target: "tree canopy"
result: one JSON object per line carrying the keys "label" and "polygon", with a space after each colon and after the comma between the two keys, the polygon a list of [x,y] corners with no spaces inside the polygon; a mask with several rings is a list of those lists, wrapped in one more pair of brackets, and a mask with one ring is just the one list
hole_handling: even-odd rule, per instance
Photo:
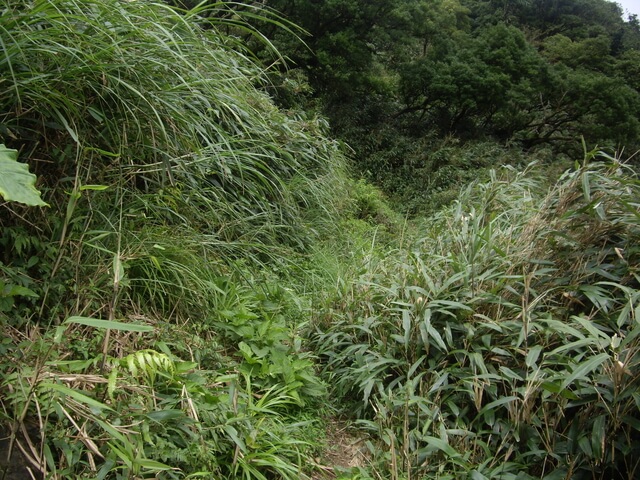
{"label": "tree canopy", "polygon": [[[640,32],[637,18],[623,19],[620,6],[605,0],[542,0],[520,1],[476,0],[392,0],[381,2],[358,0],[333,0],[329,2],[272,0],[267,4],[306,30],[305,45],[293,44],[281,30],[273,36],[298,70],[304,71],[314,94],[309,96],[330,120],[335,133],[353,146],[361,172],[378,171],[377,158],[385,156],[384,164],[405,165],[421,153],[410,154],[411,145],[452,137],[464,142],[490,140],[525,148],[549,148],[558,152],[579,152],[581,137],[590,145],[633,152],[640,147],[640,95],[637,78]],[[382,139],[392,132],[393,145]]]}

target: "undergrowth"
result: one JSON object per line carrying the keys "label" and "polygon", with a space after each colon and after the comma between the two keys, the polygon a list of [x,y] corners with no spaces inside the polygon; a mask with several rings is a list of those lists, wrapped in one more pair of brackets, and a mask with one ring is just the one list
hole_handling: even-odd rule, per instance
{"label": "undergrowth", "polygon": [[[2,204],[0,254],[0,327],[2,334],[0,369],[0,465],[8,478],[71,478],[123,479],[128,478],[305,478],[313,473],[321,440],[318,417],[327,388],[315,373],[314,355],[305,348],[300,334],[311,307],[301,270],[318,239],[333,234],[341,220],[347,182],[340,146],[326,136],[327,122],[304,112],[279,110],[263,90],[267,75],[239,40],[239,33],[267,41],[222,2],[185,11],[154,2],[39,0],[27,3],[9,0],[0,9],[1,70],[0,95],[0,137],[3,143],[1,172],[10,174],[5,158],[28,163],[48,208],[29,208],[9,200]],[[294,28],[268,11],[252,7],[242,13],[281,28]]]}
{"label": "undergrowth", "polygon": [[421,238],[411,246],[377,258],[349,288],[339,310],[318,319],[312,345],[324,364],[323,374],[334,395],[372,440],[369,444],[376,478],[634,478],[639,472],[638,452],[639,306],[638,248],[640,184],[634,171],[616,158],[588,153],[584,163],[565,173],[547,194],[547,180],[534,165],[521,173],[507,167],[486,182],[471,184],[453,205],[424,220]]}
{"label": "undergrowth", "polygon": [[[269,42],[241,19],[243,14],[294,34],[295,28],[269,11],[251,7],[229,11],[223,1],[185,11],[145,0],[39,0],[4,2],[0,19],[0,107],[0,193],[6,201],[0,205],[0,448],[4,478],[201,478],[286,479],[315,478],[331,466],[322,465],[323,415],[341,406],[366,437],[369,464],[353,472],[352,478],[632,478],[638,475],[638,253],[640,188],[636,174],[619,159],[591,153],[548,190],[547,170],[504,168],[492,171],[506,153],[481,144],[461,155],[462,147],[446,145],[418,159],[437,174],[427,177],[418,171],[405,192],[414,192],[428,182],[429,196],[405,198],[405,211],[417,212],[448,205],[422,222],[402,220],[377,187],[348,178],[342,146],[328,138],[326,121],[309,113],[278,109],[265,93],[267,74],[238,38]],[[453,200],[451,190],[479,168],[487,174]],[[27,167],[38,176],[39,197]],[[5,186],[18,173],[23,176],[15,185]]]}

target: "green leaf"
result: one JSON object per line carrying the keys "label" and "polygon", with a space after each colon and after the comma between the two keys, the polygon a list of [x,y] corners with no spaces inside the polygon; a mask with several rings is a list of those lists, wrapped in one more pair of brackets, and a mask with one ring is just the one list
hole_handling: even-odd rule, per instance
{"label": "green leaf", "polygon": [[542,382],[541,387],[545,390],[551,393],[555,393],[556,394],[561,392],[561,386],[559,383],[551,381],[546,381],[548,382]]}
{"label": "green leaf", "polygon": [[7,148],[4,144],[0,144],[0,195],[7,201],[15,201],[30,206],[48,206],[48,204],[41,199],[39,191],[35,188],[36,176],[28,171],[28,165],[17,162],[17,150]]}
{"label": "green leaf", "polygon": [[402,322],[404,331],[404,335],[403,342],[407,347],[410,340],[412,322],[410,312],[407,310],[402,310]]}
{"label": "green leaf", "polygon": [[109,406],[68,387],[59,384],[47,382],[43,382],[39,385],[43,388],[46,388],[57,391],[62,394],[73,398],[77,401],[86,405],[96,408],[100,410],[106,410],[113,411]]}
{"label": "green leaf", "polygon": [[245,359],[245,360],[249,361],[250,360],[254,360],[253,356],[253,352],[251,348],[248,344],[244,342],[240,342],[238,345],[238,348],[242,354]]}
{"label": "green leaf", "polygon": [[39,296],[37,293],[30,289],[22,286],[11,284],[7,284],[4,289],[0,290],[0,296],[10,297],[17,296],[21,296],[34,298],[38,298]]}
{"label": "green leaf", "polygon": [[633,428],[637,431],[640,432],[640,420],[637,419],[630,415],[625,415],[623,418],[623,424],[628,425]]}
{"label": "green leaf", "polygon": [[605,345],[610,344],[610,337],[601,331],[595,326],[591,320],[580,316],[572,316],[571,318],[582,325],[591,335],[594,340],[598,338],[605,341]]}
{"label": "green leaf", "polygon": [[106,190],[110,187],[106,185],[83,185],[78,189],[81,191],[91,190],[92,191],[102,191]]}
{"label": "green leaf", "polygon": [[584,196],[587,202],[591,202],[591,192],[590,185],[589,172],[585,171],[582,176],[582,187]]}
{"label": "green leaf", "polygon": [[593,457],[593,453],[589,439],[587,436],[581,436],[578,440],[578,444],[582,452],[588,456],[589,457]]}
{"label": "green leaf", "polygon": [[114,276],[113,283],[114,287],[118,287],[120,283],[125,277],[125,270],[119,254],[115,254],[113,258],[113,268]]}
{"label": "green leaf", "polygon": [[126,465],[128,469],[132,469],[132,459],[130,455],[122,448],[117,448],[121,445],[116,446],[115,442],[106,442],[106,445],[109,446],[110,450],[116,454],[122,461]]}
{"label": "green leaf", "polygon": [[142,458],[143,459],[135,459],[134,463],[148,470],[157,471],[163,471],[170,470],[174,469],[174,468],[160,462],[154,460]]}
{"label": "green leaf", "polygon": [[425,436],[424,439],[430,447],[441,451],[447,455],[452,458],[460,457],[460,453],[459,453],[445,441],[439,438],[431,436]]}
{"label": "green leaf", "polygon": [[552,471],[552,472],[545,476],[544,476],[542,480],[563,480],[567,478],[567,469],[565,468],[557,468]]}
{"label": "green leaf", "polygon": [[606,434],[606,425],[607,415],[599,415],[594,421],[592,430],[591,441],[591,445],[594,458],[599,461],[602,461],[605,450]]}
{"label": "green leaf", "polygon": [[609,354],[605,353],[602,353],[578,365],[568,377],[563,381],[561,385],[561,389],[565,389],[574,381],[579,378],[583,378],[592,372],[608,359],[609,359]]}
{"label": "green leaf", "polygon": [[478,414],[478,417],[482,415],[486,412],[508,403],[517,402],[519,397],[513,396],[508,396],[504,397],[498,399],[484,406]]}
{"label": "green leaf", "polygon": [[44,449],[44,455],[47,465],[49,469],[55,471],[56,466],[57,464],[53,457],[53,455],[51,451],[51,447],[47,444],[46,443],[43,445]]}
{"label": "green leaf", "polygon": [[509,368],[505,366],[500,366],[499,369],[502,374],[508,378],[513,379],[511,380],[521,381],[523,380],[522,376],[521,376]]}
{"label": "green leaf", "polygon": [[526,356],[525,362],[527,366],[527,367],[531,368],[536,362],[537,361],[542,350],[542,346],[538,345],[533,347],[529,350],[529,351]]}
{"label": "green leaf", "polygon": [[71,316],[63,324],[79,324],[97,328],[123,331],[146,332],[153,332],[153,326],[126,323],[114,321],[104,320],[78,316]]}
{"label": "green leaf", "polygon": [[240,437],[237,430],[231,425],[226,424],[221,426],[226,434],[230,437],[235,444],[242,452],[246,452],[247,449],[244,441]]}
{"label": "green leaf", "polygon": [[473,470],[471,473],[471,479],[474,480],[488,480],[488,478],[487,477],[476,470]]}
{"label": "green leaf", "polygon": [[598,309],[608,312],[611,304],[612,300],[610,293],[604,288],[596,285],[582,285],[578,287],[578,291],[586,296]]}
{"label": "green leaf", "polygon": [[433,339],[438,347],[443,351],[447,351],[446,345],[440,334],[433,326],[430,320],[431,318],[431,309],[426,309],[424,316],[425,318],[422,324],[428,335],[428,337]]}

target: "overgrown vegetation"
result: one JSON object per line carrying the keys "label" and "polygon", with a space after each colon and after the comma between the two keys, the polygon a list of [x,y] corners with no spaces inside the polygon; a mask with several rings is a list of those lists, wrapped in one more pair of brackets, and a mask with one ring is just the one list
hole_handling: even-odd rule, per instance
{"label": "overgrown vegetation", "polygon": [[[521,147],[531,138],[522,124],[544,116],[543,143],[604,140],[606,146],[637,142],[635,77],[627,73],[637,51],[636,21],[620,22],[596,0],[584,4],[604,17],[545,16],[526,37],[519,29],[533,20],[526,4],[493,9],[489,2],[380,2],[334,1],[322,13],[303,1],[299,13],[272,3],[315,35],[305,47],[296,36],[305,33],[272,9],[255,4],[88,0],[5,1],[0,7],[0,196],[0,330],[0,463],[3,479],[131,478],[314,479],[336,478],[633,478],[638,475],[638,359],[640,184],[629,155],[586,152],[584,160],[567,168],[553,147],[525,153]],[[543,105],[559,108],[526,111],[530,71],[549,61],[548,94],[579,79],[579,88]],[[324,429],[328,419],[367,446],[357,465],[333,465],[325,453],[338,428]],[[603,43],[605,22],[621,28],[620,44],[591,71],[577,60]],[[464,81],[485,88],[446,99],[447,68],[466,66]],[[621,86],[598,104],[589,103],[603,85]],[[317,111],[323,111],[351,148],[330,138],[330,125]],[[358,171],[378,185],[351,176],[347,156],[355,158]],[[302,68],[285,70],[283,57],[294,58]],[[500,68],[515,67],[505,88]],[[323,24],[324,15],[338,12],[338,23]],[[534,117],[510,110],[516,104]],[[550,33],[535,42],[533,31]],[[427,101],[436,90],[441,101]],[[529,60],[516,68],[514,58]]]}
{"label": "overgrown vegetation", "polygon": [[588,155],[584,164],[566,172],[548,194],[536,179],[541,173],[536,165],[521,173],[508,169],[496,174],[486,183],[473,183],[452,206],[427,219],[422,238],[408,248],[391,252],[362,274],[342,303],[341,312],[319,320],[313,346],[325,365],[324,373],[336,396],[357,412],[356,423],[376,440],[369,445],[380,478],[631,478],[637,475],[639,347],[638,302],[640,298],[638,268],[639,203],[640,185],[634,172],[616,158]]}
{"label": "overgrown vegetation", "polygon": [[[315,239],[334,231],[346,178],[338,144],[324,137],[325,122],[303,112],[278,110],[258,87],[265,83],[264,73],[236,38],[222,32],[226,22],[203,20],[211,10],[178,11],[152,2],[44,0],[5,3],[0,26],[3,44],[1,133],[7,146],[19,150],[19,160],[28,162],[49,209],[25,209],[17,203],[3,203],[0,278],[2,282],[2,427],[13,463],[49,478],[134,478],[164,472],[164,477],[301,478],[314,467],[308,460],[318,443],[312,434],[316,418],[306,419],[302,411],[324,395],[324,386],[314,373],[312,356],[303,350],[298,332],[309,303],[302,295],[304,278],[291,287],[281,284],[289,269],[299,268]],[[1,190],[6,200],[21,200]]]}
{"label": "overgrown vegetation", "polygon": [[[640,92],[637,80],[640,55],[640,25],[636,15],[623,20],[621,7],[607,0],[538,0],[511,2],[492,0],[335,0],[328,2],[275,0],[267,3],[309,31],[306,49],[281,30],[265,27],[271,38],[296,62],[298,70],[283,73],[275,82],[282,103],[295,103],[321,109],[331,122],[333,133],[354,147],[358,172],[390,194],[398,207],[413,214],[422,207],[406,199],[440,195],[438,183],[415,180],[417,171],[422,178],[444,168],[461,175],[457,189],[478,171],[476,164],[458,166],[448,155],[453,143],[481,158],[473,149],[505,150],[493,157],[492,167],[522,149],[536,155],[551,153],[548,162],[566,154],[572,159],[581,155],[580,138],[584,137],[588,144],[634,153],[640,146]],[[300,87],[300,71],[306,73],[313,94]],[[442,196],[444,205],[452,196]]]}

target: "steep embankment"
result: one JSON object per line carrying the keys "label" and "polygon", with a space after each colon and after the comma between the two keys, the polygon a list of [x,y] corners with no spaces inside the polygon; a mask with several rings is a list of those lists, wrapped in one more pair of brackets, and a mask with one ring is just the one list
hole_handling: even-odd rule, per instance
{"label": "steep embankment", "polygon": [[[0,23],[2,45],[0,110],[2,142],[19,151],[19,160],[29,164],[48,207],[25,208],[18,203],[3,203],[1,220],[0,289],[1,352],[0,397],[3,436],[4,466],[22,464],[36,475],[51,478],[147,478],[155,474],[163,478],[300,478],[313,467],[313,453],[320,441],[315,418],[304,410],[326,394],[297,331],[308,315],[309,303],[303,294],[309,252],[319,236],[332,236],[341,223],[339,210],[345,208],[343,158],[338,146],[324,135],[326,124],[302,112],[279,110],[261,89],[265,76],[235,35],[252,31],[222,10],[179,12],[165,5],[148,2],[41,0],[33,2],[6,1]],[[2,174],[14,165],[3,151]]]}

